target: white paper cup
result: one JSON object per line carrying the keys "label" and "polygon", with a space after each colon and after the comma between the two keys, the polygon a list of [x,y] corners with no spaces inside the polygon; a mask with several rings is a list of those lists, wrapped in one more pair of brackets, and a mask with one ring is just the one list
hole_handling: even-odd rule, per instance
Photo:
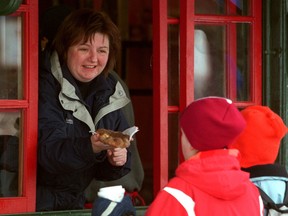
{"label": "white paper cup", "polygon": [[121,202],[124,196],[125,190],[121,185],[117,185],[117,186],[104,187],[99,189],[98,196],[99,197],[105,198],[115,202]]}

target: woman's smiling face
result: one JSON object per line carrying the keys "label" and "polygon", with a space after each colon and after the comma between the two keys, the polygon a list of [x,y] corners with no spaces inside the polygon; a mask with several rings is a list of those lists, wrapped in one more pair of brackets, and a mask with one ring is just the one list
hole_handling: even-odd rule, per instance
{"label": "woman's smiling face", "polygon": [[86,42],[81,41],[81,42],[70,47],[69,48],[67,54],[67,66],[74,78],[81,82],[89,82],[99,75],[104,69],[108,61],[109,53],[109,41],[108,36],[100,33],[95,33],[95,35],[90,39]]}

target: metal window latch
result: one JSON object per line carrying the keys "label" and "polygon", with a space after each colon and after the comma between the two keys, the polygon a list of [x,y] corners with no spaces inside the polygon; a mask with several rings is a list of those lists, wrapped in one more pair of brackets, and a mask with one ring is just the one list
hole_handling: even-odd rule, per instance
{"label": "metal window latch", "polygon": [[270,50],[265,50],[264,53],[266,55],[272,55],[280,57],[281,56],[283,51],[282,48],[278,48]]}

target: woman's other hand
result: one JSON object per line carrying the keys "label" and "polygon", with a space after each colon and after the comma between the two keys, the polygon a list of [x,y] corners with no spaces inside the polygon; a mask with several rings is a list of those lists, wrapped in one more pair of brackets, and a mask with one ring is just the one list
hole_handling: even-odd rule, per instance
{"label": "woman's other hand", "polygon": [[122,166],[126,163],[127,159],[127,149],[125,148],[114,148],[112,149],[108,149],[107,152],[108,159],[110,163],[114,166]]}

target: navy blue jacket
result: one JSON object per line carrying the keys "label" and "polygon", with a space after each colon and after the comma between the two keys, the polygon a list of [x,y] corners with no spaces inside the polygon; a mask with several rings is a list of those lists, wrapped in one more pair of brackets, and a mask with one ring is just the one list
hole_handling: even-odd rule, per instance
{"label": "navy blue jacket", "polygon": [[93,80],[87,88],[86,98],[82,98],[80,91],[75,81],[67,67],[61,66],[58,59],[58,55],[54,52],[51,56],[51,60],[40,70],[39,79],[39,122],[38,155],[37,192],[37,200],[36,207],[37,211],[73,209],[80,209],[84,207],[85,200],[84,195],[84,191],[93,178],[104,181],[115,180],[127,174],[130,170],[130,163],[131,157],[129,149],[127,162],[124,166],[120,167],[113,166],[108,162],[105,151],[98,153],[93,153],[90,137],[92,132],[99,128],[104,128],[118,131],[122,131],[129,127],[128,123],[120,109],[126,105],[129,101],[121,85],[110,75],[106,78],[101,74]]}

